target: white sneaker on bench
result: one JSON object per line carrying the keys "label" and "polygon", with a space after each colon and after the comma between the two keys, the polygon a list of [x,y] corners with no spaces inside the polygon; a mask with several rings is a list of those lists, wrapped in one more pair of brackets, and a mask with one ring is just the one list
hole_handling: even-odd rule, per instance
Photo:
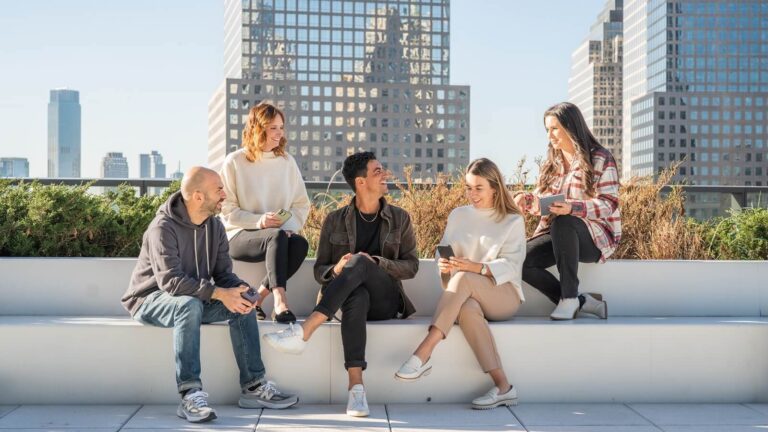
{"label": "white sneaker on bench", "polygon": [[291,323],[287,329],[276,332],[264,334],[262,338],[266,343],[281,352],[292,354],[301,354],[305,349],[307,342],[303,340],[303,326]]}

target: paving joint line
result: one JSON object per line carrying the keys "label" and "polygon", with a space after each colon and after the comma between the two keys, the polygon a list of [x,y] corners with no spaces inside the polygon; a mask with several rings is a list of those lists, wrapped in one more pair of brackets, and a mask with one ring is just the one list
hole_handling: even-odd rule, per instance
{"label": "paving joint line", "polygon": [[654,427],[660,431],[663,432],[665,431],[665,429],[658,425],[635,409],[629,404],[627,403],[623,403],[624,407],[625,406],[632,411],[652,425]]}
{"label": "paving joint line", "polygon": [[388,411],[388,404],[385,403],[384,406],[385,412],[387,419],[387,424],[389,432],[392,432],[392,428]]}
{"label": "paving joint line", "polygon": [[510,407],[509,405],[505,407],[508,409],[508,410],[522,427],[526,430],[524,431],[528,431],[528,429],[526,425],[523,422],[514,412],[511,405]]}
{"label": "paving joint line", "polygon": [[117,432],[119,432],[123,430],[123,429],[127,424],[144,406],[143,404],[140,404],[136,410],[123,422],[117,430]]}
{"label": "paving joint line", "polygon": [[18,409],[23,405],[20,404],[15,406],[7,412],[1,415],[0,414],[0,419],[4,418],[4,417]]}

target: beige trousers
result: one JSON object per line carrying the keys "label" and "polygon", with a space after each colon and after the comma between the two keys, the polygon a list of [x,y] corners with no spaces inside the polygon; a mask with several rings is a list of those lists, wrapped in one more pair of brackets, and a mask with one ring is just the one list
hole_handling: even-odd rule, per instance
{"label": "beige trousers", "polygon": [[490,278],[478,274],[466,272],[459,272],[451,277],[441,297],[431,324],[447,336],[453,326],[457,321],[484,372],[500,368],[502,364],[498,352],[495,342],[487,321],[501,321],[511,319],[519,309],[521,302],[520,297],[511,282],[496,286]]}

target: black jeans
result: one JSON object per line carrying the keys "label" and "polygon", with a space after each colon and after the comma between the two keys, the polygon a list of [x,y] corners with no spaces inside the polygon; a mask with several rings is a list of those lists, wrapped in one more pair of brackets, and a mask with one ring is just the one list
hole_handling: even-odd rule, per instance
{"label": "black jeans", "polygon": [[267,273],[261,283],[266,288],[282,287],[287,289],[286,284],[288,279],[298,271],[308,252],[308,243],[306,239],[295,233],[289,237],[285,231],[277,228],[269,228],[257,230],[244,230],[235,235],[230,241],[229,255],[234,259],[247,262],[260,262],[265,261]]}
{"label": "black jeans", "polygon": [[[566,215],[554,217],[550,229],[550,233],[535,238],[527,242],[527,254],[523,266],[522,279],[545,295],[556,305],[561,298],[574,298],[578,296],[579,279],[577,275],[579,262],[590,263],[597,262],[601,256],[601,251],[595,246],[585,222],[575,216]],[[556,264],[560,277],[560,281],[546,269]]]}
{"label": "black jeans", "polygon": [[322,299],[314,310],[330,318],[340,307],[343,314],[341,322],[341,331],[345,362],[345,368],[358,367],[366,368],[365,354],[366,340],[366,321],[387,320],[395,317],[400,306],[400,296],[397,281],[368,258],[361,255],[353,255],[344,267],[342,272],[324,288]]}

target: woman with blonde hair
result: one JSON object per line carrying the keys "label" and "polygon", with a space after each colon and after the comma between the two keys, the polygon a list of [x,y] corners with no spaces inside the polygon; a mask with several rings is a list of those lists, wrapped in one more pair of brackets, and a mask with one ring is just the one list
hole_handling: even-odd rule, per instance
{"label": "woman with blonde hair", "polygon": [[[560,103],[548,109],[543,116],[549,141],[547,157],[542,166],[536,190],[532,193],[517,192],[515,201],[519,207],[534,215],[541,215],[543,210],[550,212],[542,217],[532,237],[527,244],[527,255],[523,268],[523,280],[547,296],[556,306],[550,317],[554,320],[571,320],[581,311],[603,319],[607,318],[607,304],[599,294],[579,294],[578,263],[604,262],[615,250],[621,237],[621,223],[618,192],[619,184],[616,162],[610,152],[600,145],[589,129],[578,107],[570,103]],[[564,198],[541,210],[540,202],[541,198],[562,194]],[[556,264],[560,276],[559,280],[546,269]]]}
{"label": "woman with blonde hair", "polygon": [[258,320],[267,318],[261,307],[264,298],[271,292],[275,298],[273,317],[277,322],[285,323],[296,322],[296,317],[289,309],[286,296],[287,280],[299,269],[307,254],[309,242],[297,233],[302,229],[308,215],[310,203],[300,171],[294,159],[286,150],[287,141],[284,135],[285,116],[282,111],[269,103],[261,103],[251,109],[243,133],[242,149],[227,155],[221,173],[227,197],[223,205],[221,216],[225,225],[230,243],[230,254],[233,259],[250,262],[265,262],[267,273],[258,289],[259,299],[255,305]]}
{"label": "woman with blonde hair", "polygon": [[438,266],[444,291],[438,304],[427,334],[413,354],[394,375],[400,381],[415,381],[431,372],[430,356],[439,342],[446,338],[457,320],[483,371],[489,374],[495,386],[484,395],[472,400],[472,409],[486,409],[504,405],[514,405],[517,401],[517,390],[508,382],[487,320],[498,321],[511,319],[524,301],[522,289],[521,270],[525,255],[525,231],[523,217],[507,191],[502,174],[493,162],[483,158],[470,163],[465,177],[468,205],[454,209],[449,215],[441,245],[450,246],[454,256],[438,256]]}

